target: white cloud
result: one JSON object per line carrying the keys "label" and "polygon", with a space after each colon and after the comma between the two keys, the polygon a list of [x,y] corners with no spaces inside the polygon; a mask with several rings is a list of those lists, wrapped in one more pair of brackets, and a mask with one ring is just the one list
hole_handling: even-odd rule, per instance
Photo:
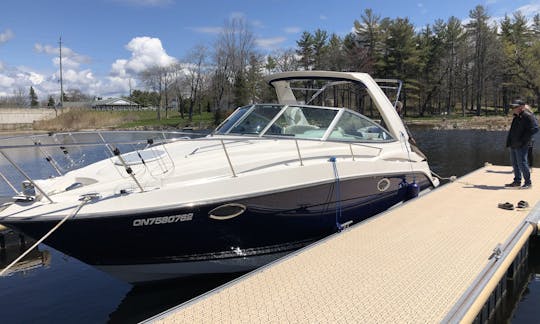
{"label": "white cloud", "polygon": [[0,96],[12,96],[14,92],[20,90],[27,91],[32,85],[39,97],[40,93],[44,95],[43,87],[47,82],[46,77],[36,72],[27,71],[25,70],[29,68],[24,67],[14,68],[6,67],[0,74]]}
{"label": "white cloud", "polygon": [[0,44],[4,43],[13,38],[14,37],[14,33],[9,29],[8,29],[1,33],[0,34]]}
{"label": "white cloud", "polygon": [[52,55],[59,55],[59,48],[56,48],[50,45],[44,45],[37,43],[34,46],[34,50],[38,53],[44,53]]}
{"label": "white cloud", "polygon": [[[62,61],[63,67],[70,68],[79,68],[81,64],[87,64],[91,62],[91,59],[87,56],[77,53],[71,49],[67,47],[62,47]],[[34,46],[34,50],[38,53],[42,53],[55,56],[53,58],[53,62],[55,66],[59,66],[59,60],[60,48],[49,45],[44,45],[37,43]]]}
{"label": "white cloud", "polygon": [[129,90],[129,83],[132,82],[132,87],[135,87],[134,80],[137,74],[149,68],[156,66],[166,66],[178,62],[175,58],[168,55],[163,47],[160,38],[142,37],[135,37],[124,47],[132,53],[130,59],[117,59],[111,66],[111,70],[110,75],[107,79],[107,93],[102,92],[101,94],[105,95],[117,93],[122,93],[126,94]]}
{"label": "white cloud", "polygon": [[266,49],[276,49],[287,39],[284,37],[275,37],[273,38],[259,38],[255,40],[255,43],[260,47]]}
{"label": "white cloud", "polygon": [[4,88],[10,88],[14,83],[14,79],[6,75],[4,75],[0,74],[0,91],[4,90],[5,91],[7,89],[1,89]]}
{"label": "white cloud", "polygon": [[131,58],[127,59],[118,59],[113,63],[111,72],[113,76],[126,76],[133,73],[137,74],[153,66],[167,66],[176,62],[175,58],[168,55],[162,46],[161,40],[158,38],[144,37],[135,37],[126,45],[126,49],[131,52]]}
{"label": "white cloud", "polygon": [[255,28],[264,28],[265,26],[263,22],[259,20],[250,20],[250,25]]}
{"label": "white cloud", "polygon": [[93,76],[93,74],[91,70],[87,69],[80,71],[78,71],[73,69],[69,69],[64,71],[63,72],[63,81],[64,83],[69,85],[70,84],[87,85],[87,86],[95,83],[96,81]]}
{"label": "white cloud", "polygon": [[301,32],[302,29],[299,27],[287,27],[283,29],[284,31],[285,32],[289,34],[295,34]]}
{"label": "white cloud", "polygon": [[229,16],[230,19],[245,19],[246,17],[245,13],[241,12],[232,12]]}
{"label": "white cloud", "polygon": [[189,29],[199,33],[208,34],[219,34],[224,30],[223,27],[191,27]]}
{"label": "white cloud", "polygon": [[45,78],[43,75],[33,72],[29,72],[29,77],[28,77],[30,81],[31,81],[33,85],[38,85],[44,82]]}
{"label": "white cloud", "polygon": [[[130,80],[122,77],[114,76],[108,76],[107,79],[107,90],[103,90],[100,94],[103,96],[113,96],[119,93],[128,94],[130,89]],[[131,80],[131,86],[132,88],[136,86],[135,80]]]}
{"label": "white cloud", "polygon": [[126,66],[128,62],[128,60],[124,59],[118,59],[112,64],[111,69],[111,71],[113,75],[124,78],[129,77],[125,69]]}
{"label": "white cloud", "polygon": [[[90,68],[81,69],[82,63],[90,63],[90,59],[86,56],[78,53],[69,48],[62,48],[63,81],[64,89],[78,89],[87,94],[106,97],[111,96],[128,95],[130,84],[135,87],[135,75],[149,67],[157,65],[165,66],[177,61],[167,54],[158,38],[142,37],[135,37],[124,47],[131,52],[131,57],[119,59],[112,63],[110,75],[103,78],[95,75]],[[40,100],[44,100],[50,95],[58,97],[60,92],[59,77],[59,48],[50,45],[36,44],[34,48],[36,52],[52,56],[52,62],[57,71],[47,75],[38,72],[30,68],[21,66],[17,67],[10,67],[0,62],[0,96],[12,96],[15,89],[28,89],[33,86]]]}
{"label": "white cloud", "polygon": [[538,1],[535,2],[537,3],[531,3],[518,8],[516,11],[520,11],[521,13],[527,17],[531,17],[539,13],[540,11],[540,2]]}

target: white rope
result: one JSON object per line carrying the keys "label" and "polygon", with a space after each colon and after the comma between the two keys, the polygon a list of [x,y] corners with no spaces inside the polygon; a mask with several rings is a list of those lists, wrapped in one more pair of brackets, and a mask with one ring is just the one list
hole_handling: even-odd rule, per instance
{"label": "white rope", "polygon": [[433,175],[439,179],[442,180],[448,180],[452,182],[456,180],[458,178],[454,175],[455,176],[445,177],[447,178],[443,177],[442,177],[436,173],[434,171],[430,170],[432,174]]}
{"label": "white rope", "polygon": [[4,275],[9,269],[23,258],[32,250],[41,243],[48,237],[57,229],[68,219],[76,215],[86,203],[87,203],[94,197],[90,196],[84,196],[82,202],[76,208],[73,213],[67,215],[54,227],[39,240],[35,243],[27,250],[6,267],[0,272],[0,276],[4,276]]}

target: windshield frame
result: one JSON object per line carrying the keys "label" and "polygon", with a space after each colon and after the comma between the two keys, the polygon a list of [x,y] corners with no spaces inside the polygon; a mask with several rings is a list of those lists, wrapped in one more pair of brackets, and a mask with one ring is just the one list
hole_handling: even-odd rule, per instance
{"label": "windshield frame", "polygon": [[[334,138],[330,138],[344,114],[347,112],[356,116],[361,119],[366,121],[374,126],[381,128],[390,138],[376,141],[376,143],[383,143],[397,141],[397,139],[382,125],[373,120],[368,117],[357,112],[346,108],[307,105],[303,104],[288,105],[284,104],[253,104],[238,108],[212,132],[212,135],[221,135],[263,137],[292,138],[287,135],[271,134],[267,134],[270,128],[277,124],[276,122],[285,112],[290,107],[335,111],[335,115],[322,136],[317,138],[295,137],[298,139],[325,141],[333,141],[342,142],[347,141]],[[258,107],[265,107],[263,106],[282,107],[267,123],[258,133],[236,133],[230,132],[244,122],[254,111]],[[243,110],[245,110],[241,116],[224,131],[221,130],[234,116]],[[364,140],[358,139],[353,142],[366,143],[374,143],[374,140]]]}

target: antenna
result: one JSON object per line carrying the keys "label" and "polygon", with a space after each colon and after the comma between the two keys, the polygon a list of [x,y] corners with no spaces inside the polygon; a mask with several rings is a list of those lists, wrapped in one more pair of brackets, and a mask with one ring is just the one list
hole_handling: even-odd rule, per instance
{"label": "antenna", "polygon": [[60,107],[63,108],[63,93],[64,95],[63,88],[63,81],[62,62],[62,42],[61,37],[60,35],[59,44],[59,59],[60,77],[60,91],[61,89],[60,98]]}

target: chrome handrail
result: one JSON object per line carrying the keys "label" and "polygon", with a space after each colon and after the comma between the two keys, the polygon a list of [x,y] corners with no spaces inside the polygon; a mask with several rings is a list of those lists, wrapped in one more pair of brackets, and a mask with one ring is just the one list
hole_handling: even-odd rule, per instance
{"label": "chrome handrail", "polygon": [[[349,153],[342,153],[338,155],[346,157],[348,154],[353,161],[357,161],[357,156],[352,148],[356,146],[369,148],[377,151],[368,156],[378,157],[383,149],[377,146],[359,142],[313,139],[274,135],[262,137],[254,136],[209,136],[197,138],[185,139],[185,133],[171,132],[166,134],[162,132],[109,132],[113,134],[122,134],[126,135],[133,134],[154,134],[158,135],[150,141],[148,138],[142,139],[124,140],[118,136],[113,139],[106,139],[105,132],[97,132],[57,133],[58,137],[53,137],[55,143],[47,143],[40,138],[26,137],[16,137],[20,139],[31,139],[33,144],[19,144],[5,145],[4,141],[11,141],[15,138],[0,139],[0,152],[12,166],[46,198],[52,203],[52,199],[22,170],[8,154],[11,149],[36,149],[35,143],[39,143],[40,152],[44,151],[40,148],[60,148],[64,154],[68,154],[66,148],[73,147],[105,147],[106,156],[113,161],[116,170],[122,175],[119,165],[112,160],[115,154],[113,149],[121,145],[132,145],[133,151],[139,150],[135,146],[139,145],[145,149],[151,148],[161,144],[165,154],[157,159],[163,174],[167,173],[170,168],[174,168],[174,161],[170,155],[165,144],[182,141],[199,142],[210,142],[215,141],[217,145],[200,146],[192,154],[198,154],[207,149],[216,149],[221,146],[233,177],[238,177],[239,168],[233,163],[234,157],[234,143],[251,143],[261,141],[281,141],[290,142],[295,148],[297,161],[303,166],[306,158],[311,159],[308,154],[302,153],[306,150],[299,142],[305,143],[309,142],[342,144]],[[98,141],[81,141],[77,136],[86,136],[90,134],[98,137]],[[1,178],[18,194],[15,188],[6,177],[0,174]],[[59,137],[67,135],[69,140],[75,143],[59,142]],[[139,190],[144,191],[142,184],[135,178]],[[181,138],[167,138],[167,135],[181,135]],[[164,158],[168,158],[169,162],[159,162]],[[84,165],[71,165],[76,168],[84,166]],[[148,167],[144,162],[143,167]],[[380,141],[384,143],[389,141]],[[156,175],[151,173],[152,177]]]}

